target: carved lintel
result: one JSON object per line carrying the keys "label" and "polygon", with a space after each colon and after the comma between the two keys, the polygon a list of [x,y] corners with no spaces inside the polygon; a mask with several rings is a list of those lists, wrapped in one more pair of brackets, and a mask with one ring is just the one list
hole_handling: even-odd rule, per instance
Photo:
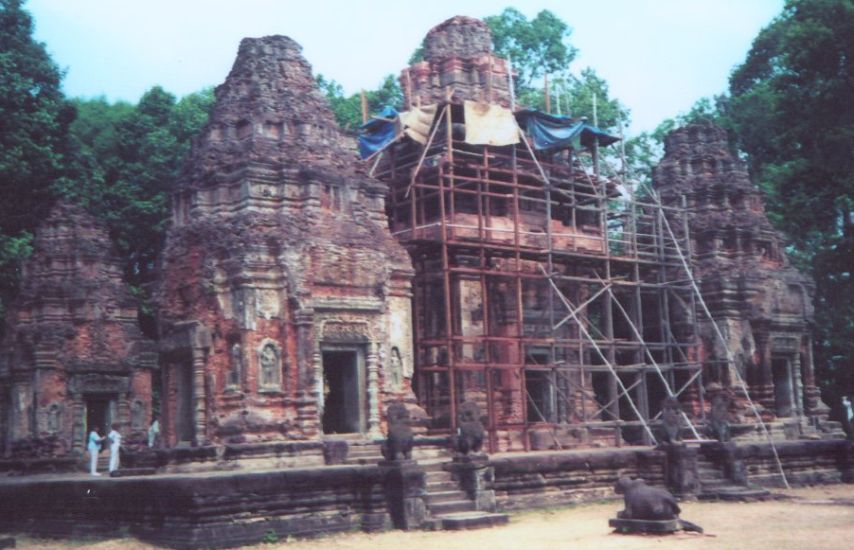
{"label": "carved lintel", "polygon": [[364,320],[336,320],[325,320],[322,325],[321,337],[323,341],[332,342],[351,342],[366,343],[372,340],[371,333],[368,321]]}

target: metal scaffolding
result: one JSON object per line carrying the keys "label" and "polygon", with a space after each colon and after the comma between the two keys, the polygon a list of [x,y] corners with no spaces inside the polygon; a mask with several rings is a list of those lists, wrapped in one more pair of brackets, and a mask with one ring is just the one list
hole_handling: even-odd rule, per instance
{"label": "metal scaffolding", "polygon": [[[389,184],[388,212],[393,233],[406,246],[414,261],[414,334],[417,396],[432,418],[431,430],[439,433],[455,429],[457,407],[464,401],[475,401],[488,416],[489,450],[571,447],[599,442],[611,445],[653,443],[664,397],[677,396],[689,422],[703,415],[694,294],[679,253],[690,248],[685,211],[648,200],[623,198],[615,181],[599,176],[598,171],[583,165],[591,153],[571,149],[534,153],[523,135],[519,145],[498,147],[467,144],[462,136],[462,105],[442,104],[426,145],[403,139],[391,144],[374,163],[372,173]],[[665,218],[680,229],[669,236]]]}

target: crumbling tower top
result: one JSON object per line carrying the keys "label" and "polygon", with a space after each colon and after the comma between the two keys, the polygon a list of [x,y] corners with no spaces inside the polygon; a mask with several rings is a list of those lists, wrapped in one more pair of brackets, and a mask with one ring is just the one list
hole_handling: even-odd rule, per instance
{"label": "crumbling tower top", "polygon": [[491,34],[487,25],[481,20],[464,16],[454,16],[430,30],[424,40],[424,59],[403,70],[400,78],[407,106],[440,103],[450,98],[454,103],[468,100],[500,104],[506,107],[510,105],[510,96],[506,60],[493,55]]}
{"label": "crumbling tower top", "polygon": [[424,40],[424,59],[430,61],[440,61],[449,57],[470,58],[475,58],[492,54],[492,40],[489,28],[482,20],[465,16],[455,16],[432,28],[427,34]]}
{"label": "crumbling tower top", "polygon": [[207,127],[195,141],[182,183],[184,188],[213,187],[227,182],[250,166],[262,164],[267,169],[278,170],[308,165],[318,165],[345,173],[353,172],[354,146],[339,129],[328,103],[318,89],[309,64],[301,54],[301,47],[290,37],[275,35],[257,38],[246,38],[241,41],[236,60],[224,83],[215,89],[216,100]]}

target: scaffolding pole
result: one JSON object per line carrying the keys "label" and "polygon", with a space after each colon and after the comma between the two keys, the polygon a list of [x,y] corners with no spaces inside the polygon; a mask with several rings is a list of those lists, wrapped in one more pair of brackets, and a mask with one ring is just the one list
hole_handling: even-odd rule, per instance
{"label": "scaffolding pole", "polygon": [[[714,329],[716,335],[722,344],[725,350],[727,362],[733,367],[732,371],[742,389],[750,407],[756,418],[762,431],[771,447],[782,481],[787,489],[791,489],[786,476],[778,452],[769,432],[755,404],[750,396],[748,387],[736,364],[728,343],[705,301],[696,282],[689,264],[683,254],[678,240],[662,210],[660,215],[669,236],[675,245],[675,249],[703,311],[708,318]],[[648,186],[651,195],[658,205],[662,204],[656,191]]]}

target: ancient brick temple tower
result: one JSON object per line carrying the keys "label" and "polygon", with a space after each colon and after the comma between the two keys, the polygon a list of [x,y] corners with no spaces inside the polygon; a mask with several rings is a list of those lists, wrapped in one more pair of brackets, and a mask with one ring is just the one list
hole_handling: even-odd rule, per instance
{"label": "ancient brick temple tower", "polygon": [[[51,454],[58,457],[72,450],[83,451],[87,430],[96,425],[107,428],[109,423],[118,421],[127,441],[140,440],[148,428],[151,412],[152,371],[156,366],[156,347],[140,333],[137,318],[137,302],[123,282],[121,268],[105,228],[81,209],[67,204],[58,204],[36,232],[33,254],[24,265],[20,294],[11,305],[6,317],[7,328],[0,350],[0,401],[6,451],[27,454],[47,452],[38,441],[53,440]],[[31,440],[23,446],[21,440]]]}
{"label": "ancient brick temple tower", "polygon": [[493,55],[491,34],[486,24],[481,20],[464,16],[457,16],[447,20],[430,30],[424,40],[424,60],[416,63],[402,71],[400,80],[405,94],[406,105],[432,104],[449,99],[453,101],[471,100],[498,104],[509,107],[510,98],[507,60]]}
{"label": "ancient brick temple tower", "polygon": [[367,177],[357,166],[354,145],[340,131],[296,43],[285,36],[243,40],[230,75],[216,91],[216,102],[208,125],[196,142],[173,203],[173,221],[164,250],[161,283],[156,295],[160,316],[164,435],[168,444],[317,438],[320,434],[378,434],[385,401],[411,397],[410,381],[412,368],[410,294],[411,264],[408,255],[389,233],[384,207],[387,185]]}
{"label": "ancient brick temple tower", "polygon": [[813,321],[813,280],[790,265],[783,248],[782,237],[771,225],[765,213],[761,193],[750,181],[743,163],[730,153],[725,130],[708,123],[691,125],[673,132],[665,139],[666,154],[654,173],[654,182],[665,203],[679,203],[684,198],[691,212],[689,226],[693,244],[694,272],[711,313],[722,330],[736,364],[727,366],[725,350],[709,322],[701,324],[700,333],[705,349],[704,376],[707,389],[729,388],[736,397],[742,393],[737,387],[734,367],[747,380],[751,397],[764,408],[766,418],[825,415],[828,408],[820,401],[814,375],[810,327]]}

